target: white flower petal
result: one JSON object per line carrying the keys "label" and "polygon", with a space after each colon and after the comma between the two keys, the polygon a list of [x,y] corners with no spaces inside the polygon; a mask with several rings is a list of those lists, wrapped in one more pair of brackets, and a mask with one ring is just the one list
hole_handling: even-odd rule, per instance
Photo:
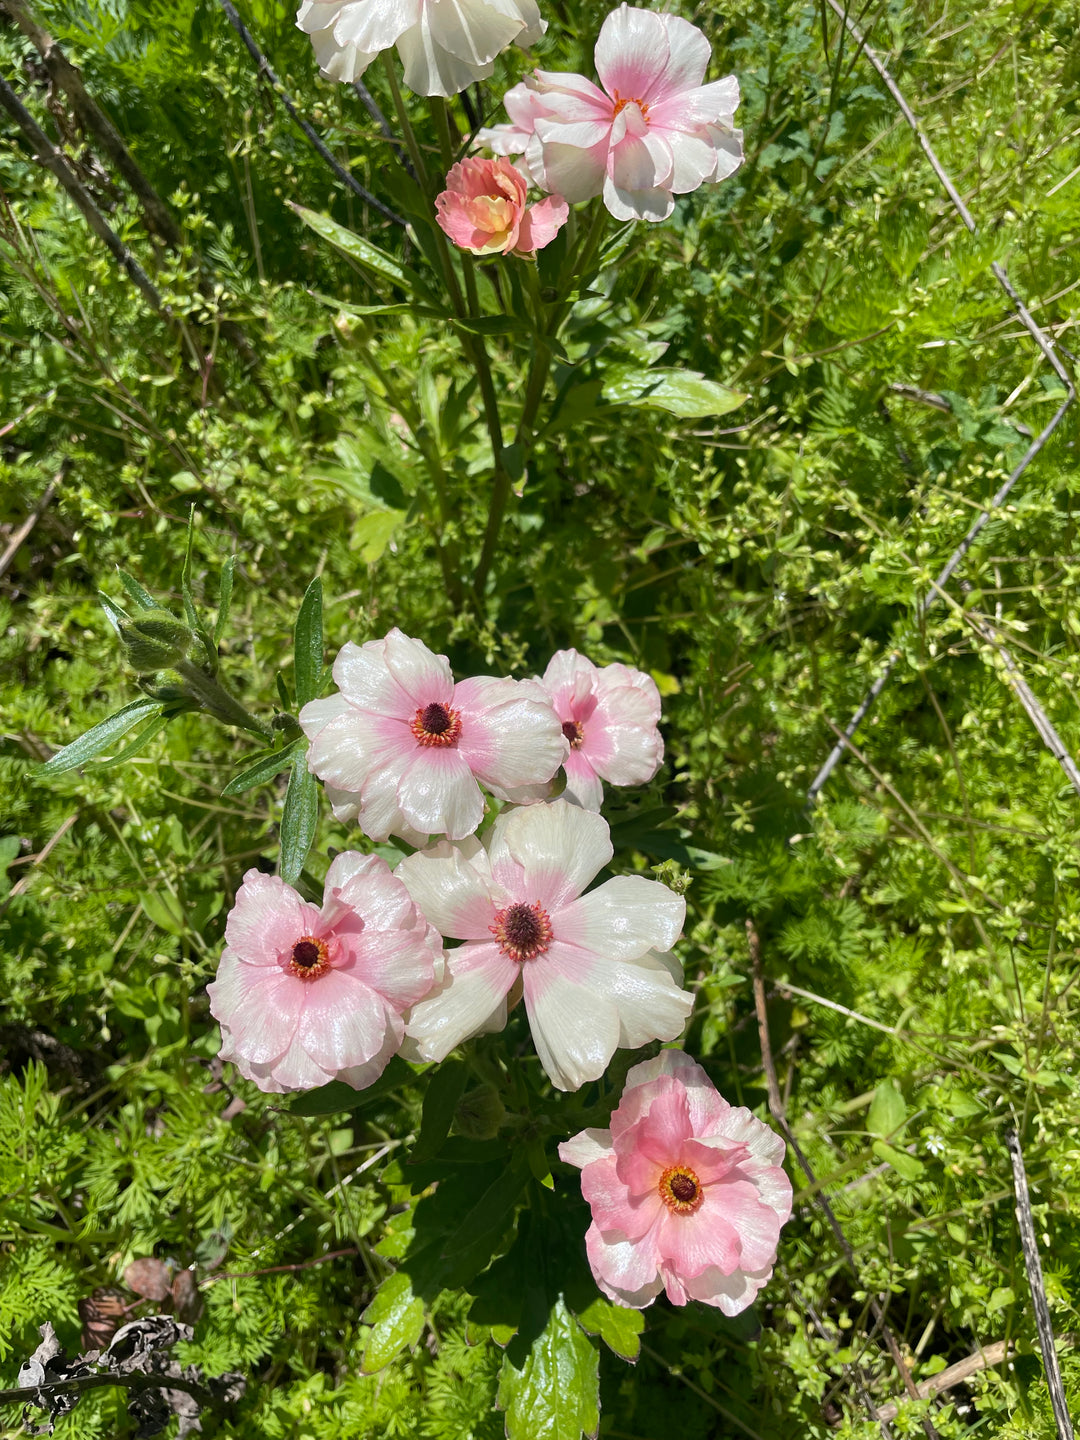
{"label": "white flower petal", "polygon": [[568,1140],[559,1144],[557,1153],[563,1162],[580,1168],[605,1158],[611,1153],[612,1144],[610,1130],[597,1128],[587,1128]]}
{"label": "white flower petal", "polygon": [[478,786],[465,760],[454,748],[418,747],[418,752],[402,773],[397,786],[397,800],[403,816],[416,830],[429,835],[441,833],[452,839],[461,839],[475,831],[483,817],[484,802]]}
{"label": "white flower petal", "polygon": [[[517,979],[519,966],[500,952],[497,945],[490,943],[464,946],[448,953],[443,983],[411,1009],[405,1032],[412,1039],[421,1058],[430,1061],[441,1061],[458,1045],[474,1035],[493,1029],[502,1029],[506,1022],[506,997]],[[469,968],[454,969],[455,961],[461,966],[463,959]]]}
{"label": "white flower petal", "polygon": [[452,844],[445,841],[401,861],[395,873],[428,921],[444,936],[466,940],[488,940],[496,906],[496,890],[487,853],[474,835]]}
{"label": "white flower petal", "polygon": [[501,881],[501,862],[521,867],[526,894],[515,897],[532,903],[539,900],[551,913],[574,900],[614,855],[607,823],[601,816],[560,799],[549,803],[530,805],[500,815],[492,829],[488,844],[493,874]]}
{"label": "white flower petal", "polygon": [[531,961],[523,968],[524,997],[534,1043],[543,1067],[556,1088],[569,1092],[602,1075],[618,1045],[619,1021],[615,1006],[595,991],[573,983],[557,972]]}
{"label": "white flower petal", "polygon": [[654,223],[667,219],[674,209],[674,201],[670,190],[660,188],[636,191],[623,190],[616,186],[610,177],[606,177],[603,186],[604,205],[613,216],[622,221],[641,219]]}
{"label": "white flower petal", "polygon": [[618,876],[560,909],[556,929],[557,938],[611,959],[636,959],[651,950],[669,951],[680,937],[685,916],[685,900],[660,882],[648,880],[641,876]]}

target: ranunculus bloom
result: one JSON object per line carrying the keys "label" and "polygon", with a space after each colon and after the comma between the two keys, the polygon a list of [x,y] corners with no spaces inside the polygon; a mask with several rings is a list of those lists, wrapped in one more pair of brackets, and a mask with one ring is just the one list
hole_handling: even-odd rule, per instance
{"label": "ranunculus bloom", "polygon": [[574,649],[558,651],[550,661],[541,682],[550,697],[571,749],[565,765],[567,797],[589,810],[601,810],[604,780],[616,786],[643,784],[654,776],[664,755],[664,743],[658,728],[661,708],[659,692],[652,678],[638,670],[615,662],[600,669]]}
{"label": "ranunculus bloom", "polygon": [[522,143],[528,170],[540,188],[560,194],[572,203],[602,194],[607,209],[619,220],[663,220],[673,211],[674,195],[696,190],[703,182],[727,179],[742,161],[741,133],[732,127],[740,88],[734,76],[703,85],[710,54],[709,42],[699,29],[678,16],[622,6],[605,18],[593,57],[602,89],[581,75],[539,72],[508,92],[504,102],[513,124],[480,133],[480,140],[509,155]]}
{"label": "ranunculus bloom", "polygon": [[299,720],[310,741],[309,768],[325,782],[337,818],[355,819],[367,836],[384,841],[392,834],[420,846],[434,833],[458,839],[474,832],[483,817],[484,803],[478,780],[499,796],[550,780],[568,755],[568,744],[545,692],[537,682],[489,677],[472,678],[455,684],[448,661],[395,627],[383,639],[341,648],[332,671],[340,693],[305,705]]}
{"label": "ranunculus bloom", "polygon": [[208,986],[211,1011],[223,1030],[220,1055],[266,1092],[315,1088],[337,1078],[360,1090],[376,1080],[403,1041],[403,1013],[432,988],[441,959],[440,940],[381,857],[348,852],[336,856],[327,874],[322,908],[312,905],[279,878],[248,870],[226,923],[226,944],[215,981]]}
{"label": "ranunculus bloom", "polygon": [[683,1052],[667,1050],[629,1070],[619,1108],[611,1115],[611,1129],[587,1129],[558,1147],[562,1160],[581,1169],[582,1192],[593,1213],[585,1244],[596,1283],[612,1300],[635,1309],[649,1305],[663,1288],[674,1305],[697,1299],[733,1316],[748,1307],[772,1274],[781,1227],[791,1215],[792,1186],[782,1167],[785,1141],[745,1108],[732,1108],[717,1091],[702,1068]]}
{"label": "ranunculus bloom", "polygon": [[581,893],[613,856],[608,827],[601,816],[559,800],[502,812],[482,844],[474,837],[456,846],[445,842],[402,860],[396,872],[426,917],[442,934],[466,942],[447,951],[444,980],[412,1010],[406,1029],[422,1059],[441,1060],[468,1036],[505,1026],[507,1007],[523,993],[533,1039],[542,1064],[555,1086],[570,1091],[602,1075],[617,1047],[638,1047],[653,1039],[672,1039],[681,1032],[694,1000],[680,988],[681,965],[668,953],[681,932],[686,903],[661,884],[636,875],[612,878],[587,894]]}
{"label": "ranunculus bloom", "polygon": [[311,36],[322,73],[330,79],[351,83],[358,79],[378,54],[396,44],[405,69],[405,83],[418,94],[449,96],[493,74],[493,59],[513,42],[525,47],[534,44],[546,29],[535,0],[302,0],[296,25]]}
{"label": "ranunculus bloom", "polygon": [[532,206],[526,206],[527,180],[507,158],[468,157],[451,168],[446,177],[447,188],[436,199],[438,224],[454,243],[477,254],[508,253],[530,254],[550,243],[568,218],[569,206],[561,197],[551,196]]}

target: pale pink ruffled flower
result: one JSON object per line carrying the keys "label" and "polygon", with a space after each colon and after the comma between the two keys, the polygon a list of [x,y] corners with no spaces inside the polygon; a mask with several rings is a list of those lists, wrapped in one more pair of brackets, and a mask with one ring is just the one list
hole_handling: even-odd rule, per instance
{"label": "pale pink ruffled flower", "polygon": [[504,154],[515,154],[520,144],[529,172],[540,188],[560,194],[572,203],[601,195],[609,212],[619,220],[664,220],[673,211],[674,195],[691,192],[707,181],[719,181],[733,174],[743,159],[741,132],[732,128],[740,90],[734,75],[707,85],[703,83],[710,56],[709,42],[698,28],[676,16],[622,5],[605,18],[593,57],[602,89],[579,74],[539,72],[508,92],[504,100],[512,125],[482,132],[479,138]]}
{"label": "pale pink ruffled flower", "polygon": [[437,219],[441,228],[456,245],[477,254],[508,253],[531,255],[551,242],[568,217],[569,207],[561,197],[553,196],[527,207],[527,180],[507,158],[468,157],[451,168],[446,177],[447,188],[436,199]]}
{"label": "pale pink ruffled flower", "polygon": [[226,944],[215,981],[207,987],[211,1011],[223,1030],[220,1055],[266,1092],[312,1089],[337,1078],[360,1090],[376,1080],[404,1038],[403,1014],[432,988],[442,959],[439,938],[381,857],[348,852],[336,856],[327,874],[322,908],[312,905],[279,878],[248,870],[226,923]]}
{"label": "pale pink ruffled flower", "polygon": [[658,728],[661,710],[660,694],[654,681],[642,671],[617,663],[600,668],[574,649],[555,652],[541,681],[551,700],[570,746],[570,754],[565,764],[567,797],[589,810],[600,811],[603,799],[603,780],[619,787],[646,783],[655,775],[664,755],[664,742]]}
{"label": "pale pink ruffled flower", "polygon": [[396,872],[428,920],[442,933],[466,942],[447,951],[444,980],[411,1011],[407,1029],[421,1059],[440,1060],[469,1036],[505,1026],[508,1007],[523,993],[534,1043],[547,1074],[558,1089],[573,1090],[602,1075],[617,1047],[636,1048],[655,1038],[672,1039],[682,1031],[694,998],[680,988],[681,965],[669,952],[681,933],[686,903],[663,885],[638,875],[612,878],[587,894],[581,893],[613,856],[607,823],[601,816],[559,800],[502,812],[482,843],[474,837],[456,845],[445,842],[402,860]]}
{"label": "pale pink ruffled flower", "polygon": [[379,53],[395,45],[404,67],[404,82],[418,94],[448,96],[492,75],[495,57],[513,43],[526,47],[535,43],[547,29],[535,0],[303,0],[295,23],[311,37],[322,75],[346,83],[356,82]]}
{"label": "pale pink ruffled flower", "polygon": [[386,840],[392,833],[418,846],[435,833],[457,840],[475,831],[485,812],[478,781],[502,798],[519,787],[535,786],[550,780],[568,755],[568,745],[544,689],[535,682],[479,676],[455,684],[448,661],[394,627],[384,639],[341,648],[332,671],[340,693],[305,705],[299,720],[310,742],[308,766],[325,784],[337,817],[355,821],[371,839]]}
{"label": "pale pink ruffled flower", "polygon": [[587,1129],[558,1147],[562,1160],[581,1169],[582,1192],[593,1213],[585,1247],[597,1284],[614,1302],[643,1309],[663,1290],[676,1306],[696,1299],[734,1316],[749,1306],[772,1273],[781,1228],[791,1214],[792,1186],[782,1167],[785,1141],[747,1109],[731,1107],[717,1091],[702,1068],[682,1051],[665,1050],[656,1058],[631,1068],[610,1129]]}

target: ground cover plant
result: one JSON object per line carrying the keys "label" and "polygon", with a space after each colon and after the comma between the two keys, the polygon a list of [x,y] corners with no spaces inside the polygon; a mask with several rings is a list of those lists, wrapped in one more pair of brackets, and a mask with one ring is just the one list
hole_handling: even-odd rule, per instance
{"label": "ground cover plant", "polygon": [[[464,90],[453,48],[382,35],[370,64],[288,5],[0,2],[0,302],[3,865],[0,1037],[0,1367],[9,1390],[69,1375],[52,1339],[127,1378],[27,1414],[72,1436],[150,1433],[157,1427],[282,1436],[870,1436],[1058,1436],[1019,1233],[1007,1133],[1024,1159],[1067,1403],[1077,1404],[1076,1148],[1077,796],[1052,748],[1076,753],[1075,408],[1015,484],[939,594],[934,577],[1067,395],[1080,194],[1074,5],[888,6],[853,13],[923,121],[978,228],[971,235],[841,12],[793,2],[681,12],[708,39],[710,84],[734,74],[743,100],[699,122],[696,188],[633,149],[666,97],[621,91],[602,44],[609,6],[586,5],[507,6],[518,39]],[[723,1271],[728,1300],[654,1230],[635,1285],[619,1248],[630,1203],[611,1175],[642,1174],[660,1220],[697,1225],[725,1184],[673,1146],[733,1143],[719,1110],[684,1133],[650,1108],[635,1150],[623,1107],[676,1103],[695,1087],[749,1110],[765,1162],[794,1186],[792,1218]],[[303,1022],[267,1050],[234,1002],[258,905],[305,916],[286,954],[297,1016],[362,963],[371,1040],[305,1050]],[[574,905],[609,915],[600,955],[628,976],[601,1044],[566,1045],[572,1019],[591,1042],[612,983],[547,1014],[543,1001]],[[385,714],[355,678],[390,662],[439,683],[390,716],[420,747],[425,783],[383,805],[369,781],[402,758],[370,748]],[[590,871],[543,902],[483,880],[540,815]],[[526,79],[535,68],[587,79],[588,145],[559,133]],[[349,947],[355,917],[408,952],[415,994]],[[892,673],[814,804],[807,794],[841,728],[891,658]],[[590,706],[610,686],[634,722],[609,753],[593,749]],[[478,931],[431,907],[451,871],[485,915]],[[452,1001],[478,973],[496,1029],[474,1038]],[[1058,348],[1056,371],[1001,291],[997,261]],[[530,743],[500,769],[498,705],[528,717]],[[609,954],[633,895],[650,943]],[[116,150],[49,43],[51,36],[128,149]],[[369,909],[376,880],[401,908],[385,930]],[[442,787],[446,755],[473,757]],[[20,1432],[21,1397],[0,1418]]]}

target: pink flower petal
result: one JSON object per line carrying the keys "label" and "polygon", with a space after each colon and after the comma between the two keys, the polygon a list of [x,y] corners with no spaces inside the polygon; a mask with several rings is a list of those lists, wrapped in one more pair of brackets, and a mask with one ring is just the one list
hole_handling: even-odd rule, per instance
{"label": "pink flower petal", "polygon": [[347,851],[336,855],[325,876],[323,916],[331,923],[330,908],[331,901],[341,912],[348,909],[363,915],[365,926],[378,930],[390,930],[415,925],[419,918],[407,889],[382,857]]}
{"label": "pink flower petal", "polygon": [[408,721],[412,719],[415,707],[390,670],[386,661],[386,640],[382,639],[359,645],[347,641],[340,650],[333,665],[333,679],[339,689],[354,706],[372,713]]}
{"label": "pink flower petal", "polygon": [[435,703],[451,705],[454,683],[449,664],[445,656],[434,654],[420,641],[405,635],[395,626],[385,637],[385,661],[388,671],[412,705],[412,710],[404,718],[411,721],[416,709]]}
{"label": "pink flower petal", "polygon": [[348,1066],[367,1062],[379,1053],[385,1042],[387,1029],[392,1027],[399,1042],[405,1030],[400,1017],[371,989],[353,974],[332,969],[312,982],[298,982],[304,990],[298,1037],[305,1051],[319,1066],[332,1073]]}
{"label": "pink flower petal", "polygon": [[664,1208],[658,1189],[660,1171],[654,1167],[646,1183],[630,1191],[617,1171],[614,1155],[584,1167],[581,1176],[582,1195],[591,1207],[594,1222],[605,1235],[614,1233],[633,1241],[640,1240],[658,1220]]}
{"label": "pink flower petal", "polygon": [[[626,1077],[622,1101],[616,1115],[626,1115],[625,1124],[633,1123],[642,1113],[646,1113],[654,1082],[663,1077],[675,1078],[685,1089],[694,1136],[698,1137],[714,1133],[732,1109],[717,1090],[702,1067],[682,1050],[664,1049],[656,1057],[632,1067]],[[765,1134],[772,1134],[768,1126],[750,1116]],[[732,1133],[731,1138],[747,1143],[741,1133]],[[616,1121],[613,1115],[613,1134],[616,1128]]]}
{"label": "pink flower petal", "polygon": [[538,901],[552,914],[577,897],[581,891],[610,860],[613,854],[607,823],[601,816],[578,808],[562,799],[544,805],[531,805],[499,816],[488,844],[493,871],[501,881],[500,863],[505,855],[522,866],[525,893],[515,897],[532,903]]}
{"label": "pink flower petal", "polygon": [[736,1270],[729,1276],[714,1267],[709,1267],[696,1277],[687,1278],[682,1285],[687,1298],[715,1306],[728,1316],[737,1315],[753,1303],[759,1291],[772,1276],[772,1265],[765,1269],[757,1271]]}
{"label": "pink flower petal", "polygon": [[253,966],[278,966],[301,936],[312,933],[320,912],[304,902],[296,892],[277,876],[266,875],[252,868],[246,874],[226,923],[226,943],[239,959]]}
{"label": "pink flower petal", "polygon": [[592,1224],[586,1234],[586,1250],[590,1265],[599,1288],[614,1302],[633,1308],[644,1308],[653,1302],[664,1286],[659,1273],[660,1261],[649,1235],[636,1242],[604,1236],[596,1225]]}
{"label": "pink flower petal", "polygon": [[430,940],[422,927],[396,931],[377,930],[372,926],[367,928],[353,944],[350,963],[340,968],[342,973],[356,977],[389,1003],[395,1011],[403,1012],[426,996],[434,988],[436,943],[433,930]]}
{"label": "pink flower petal", "polygon": [[613,217],[623,222],[641,219],[655,223],[667,219],[675,208],[671,191],[662,187],[648,189],[628,190],[617,186],[611,178],[606,177],[602,189],[605,206]]}
{"label": "pink flower petal", "polygon": [[663,137],[650,129],[639,135],[628,135],[617,145],[612,148],[608,163],[608,175],[618,192],[643,192],[667,188],[674,166],[671,148]]}
{"label": "pink flower petal", "polygon": [[453,844],[444,841],[425,851],[405,858],[395,872],[425,916],[443,936],[460,939],[489,941],[497,905],[493,897],[494,885],[487,853],[474,836]]}
{"label": "pink flower petal", "polygon": [[506,1021],[506,996],[518,978],[518,964],[502,954],[496,944],[470,943],[447,953],[445,980],[411,1010],[407,1026],[407,1034],[416,1041],[418,1052],[423,1059],[440,1061],[465,1040],[490,1028],[502,1029]]}
{"label": "pink flower petal", "polygon": [[568,1140],[559,1144],[557,1153],[563,1162],[580,1168],[606,1158],[611,1154],[611,1135],[609,1130],[587,1128]]}
{"label": "pink flower petal", "polygon": [[556,934],[559,939],[612,959],[634,960],[651,950],[669,951],[680,937],[685,916],[685,900],[660,882],[648,880],[641,876],[619,876],[605,882],[597,888],[560,908]]}
{"label": "pink flower petal", "polygon": [[603,802],[603,784],[586,753],[584,745],[580,750],[572,750],[564,766],[566,778],[565,797],[585,810],[600,812]]}
{"label": "pink flower petal", "polygon": [[272,1062],[286,1051],[298,1027],[305,983],[280,968],[258,967],[244,963],[227,949],[223,954],[215,980],[207,988],[211,1012],[218,1021],[229,1029],[234,1049],[249,1060],[261,1063]]}
{"label": "pink flower petal", "polygon": [[654,12],[629,7],[624,3],[607,16],[601,28],[594,53],[594,61],[600,82],[611,97],[648,100],[656,91],[669,63],[670,52],[668,34],[662,17]]}
{"label": "pink flower petal", "polygon": [[524,997],[534,1043],[544,1069],[555,1086],[562,1090],[574,1090],[603,1074],[618,1043],[618,1016],[614,1006],[593,991],[572,983],[556,972],[529,961],[523,968]]}
{"label": "pink flower petal", "polygon": [[460,839],[475,831],[483,816],[484,802],[468,764],[457,748],[418,747],[414,757],[403,770],[397,785],[397,799],[401,812],[410,825],[423,834],[444,833],[449,839]]}
{"label": "pink flower petal", "polygon": [[461,735],[456,749],[483,784],[496,787],[514,787],[545,782],[552,778],[568,753],[568,744],[545,691],[535,682],[479,676],[456,685],[453,704],[461,713]]}
{"label": "pink flower petal", "polygon": [[680,17],[670,14],[660,14],[659,18],[665,28],[668,45],[668,59],[649,96],[650,107],[670,95],[677,95],[701,86],[710,58],[710,44],[700,29]]}
{"label": "pink flower petal", "polygon": [[519,252],[531,253],[546,247],[556,236],[569,217],[569,206],[561,196],[551,196],[529,207],[522,217],[519,236],[516,248]]}
{"label": "pink flower petal", "polygon": [[313,724],[309,718],[309,707],[305,705],[300,715],[300,724],[309,735],[308,768],[327,784],[339,790],[356,794],[361,793],[372,771],[395,767],[400,770],[415,751],[415,741],[409,728],[402,720],[359,709],[350,704],[346,710],[324,723],[319,716]]}
{"label": "pink flower petal", "polygon": [[537,134],[526,149],[526,160],[530,170],[546,190],[559,194],[572,204],[592,198],[604,192],[608,151],[607,137],[586,150],[571,145],[553,142],[543,142]]}

